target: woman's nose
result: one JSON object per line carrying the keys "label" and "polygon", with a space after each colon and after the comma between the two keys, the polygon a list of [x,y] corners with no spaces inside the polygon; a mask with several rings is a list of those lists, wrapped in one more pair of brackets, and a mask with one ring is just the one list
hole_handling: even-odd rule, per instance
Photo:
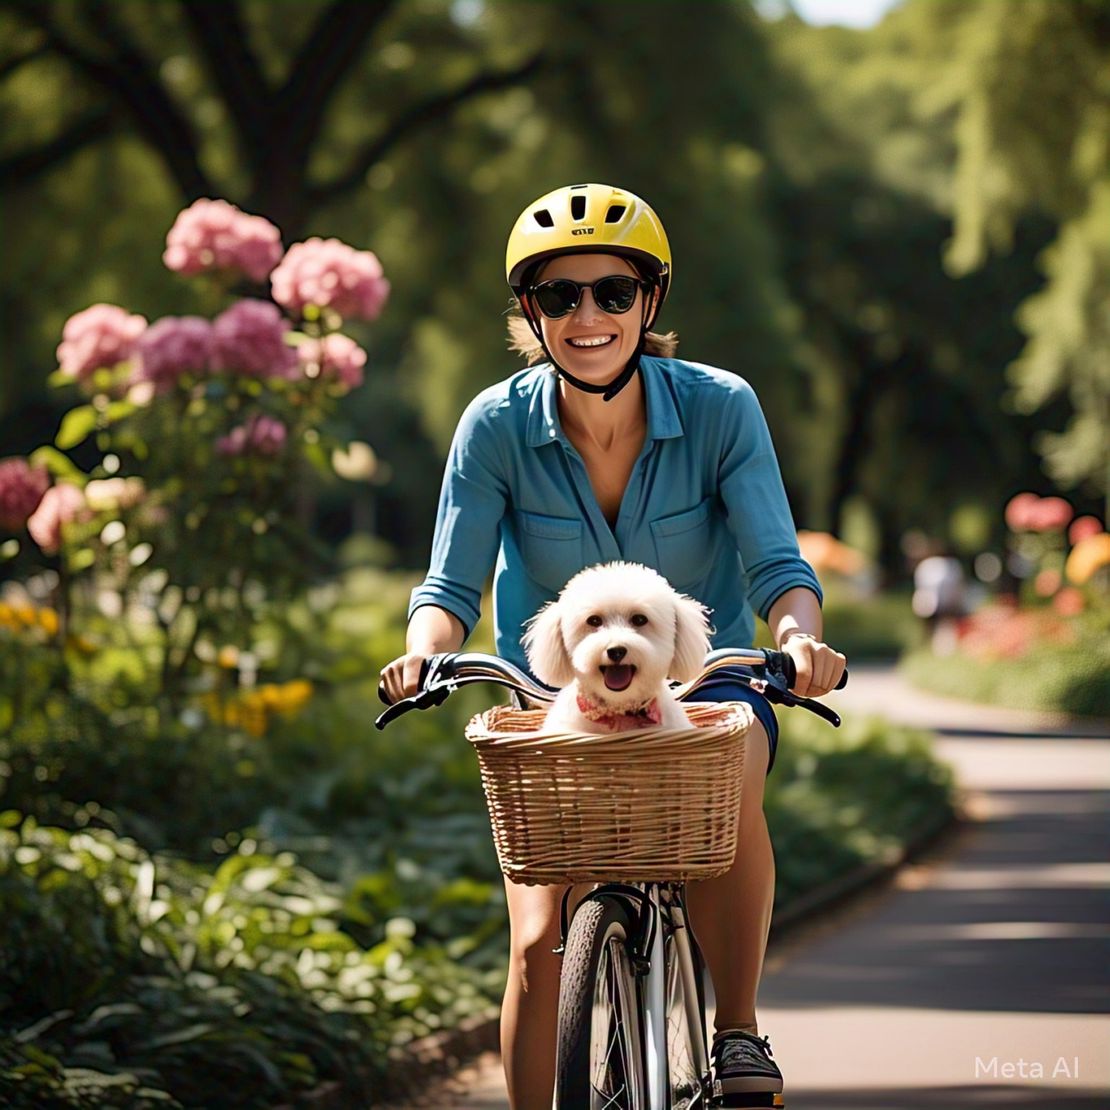
{"label": "woman's nose", "polygon": [[579,302],[574,314],[574,319],[584,322],[594,320],[601,314],[595,302],[590,288],[582,288]]}

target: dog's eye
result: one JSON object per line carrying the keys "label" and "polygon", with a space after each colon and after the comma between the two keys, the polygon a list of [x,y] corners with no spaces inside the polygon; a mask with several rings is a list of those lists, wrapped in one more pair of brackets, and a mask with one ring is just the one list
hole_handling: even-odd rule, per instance
{"label": "dog's eye", "polygon": [[631,619],[631,623],[633,626],[640,627],[649,623],[648,619],[645,615],[637,613],[633,615]]}
{"label": "dog's eye", "polygon": [[599,627],[603,624],[601,616],[596,615],[591,615],[586,620],[586,624],[592,627]]}

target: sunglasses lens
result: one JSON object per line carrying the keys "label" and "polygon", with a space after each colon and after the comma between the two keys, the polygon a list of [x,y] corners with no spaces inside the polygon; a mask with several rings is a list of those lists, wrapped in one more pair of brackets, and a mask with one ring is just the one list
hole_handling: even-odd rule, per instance
{"label": "sunglasses lens", "polygon": [[537,286],[534,292],[536,303],[545,316],[551,319],[559,319],[573,311],[579,302],[580,290],[577,284],[568,280],[556,279]]}
{"label": "sunglasses lens", "polygon": [[634,302],[638,284],[632,277],[611,276],[598,281],[595,285],[593,291],[596,303],[602,311],[612,314],[619,314],[628,311]]}

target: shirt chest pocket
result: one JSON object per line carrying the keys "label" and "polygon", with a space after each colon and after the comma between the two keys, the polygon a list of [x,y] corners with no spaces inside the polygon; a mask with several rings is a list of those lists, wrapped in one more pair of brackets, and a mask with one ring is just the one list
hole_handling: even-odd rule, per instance
{"label": "shirt chest pocket", "polygon": [[568,579],[583,568],[583,525],[580,519],[554,517],[516,509],[521,549],[527,574],[540,584],[555,593],[560,592]]}
{"label": "shirt chest pocket", "polygon": [[713,497],[709,496],[690,509],[651,521],[650,525],[658,561],[657,568],[676,589],[687,590],[701,582],[708,571],[712,557],[711,544],[712,527],[711,516]]}

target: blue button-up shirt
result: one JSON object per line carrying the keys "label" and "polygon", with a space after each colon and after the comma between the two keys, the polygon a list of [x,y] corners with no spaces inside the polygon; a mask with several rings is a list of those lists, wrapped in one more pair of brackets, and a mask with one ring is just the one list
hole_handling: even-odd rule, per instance
{"label": "blue button-up shirt", "polygon": [[664,574],[674,587],[712,608],[713,646],[751,646],[754,634],[753,609],[765,621],[776,598],[793,587],[806,586],[824,601],[816,573],[800,555],[795,530],[768,427],[753,388],[737,374],[689,361],[645,356],[641,359],[647,426],[645,440],[624,493],[615,527],[610,527],[598,503],[581,456],[563,432],[557,408],[557,375],[548,362],[522,371],[481,391],[467,406],[456,428],[443,479],[427,578],[410,594],[409,617],[420,605],[433,604],[456,614],[469,635],[480,618],[481,592],[492,563],[494,567],[493,610],[496,653],[528,670],[521,642],[524,624],[580,570],[595,563],[624,560],[645,564]]}

